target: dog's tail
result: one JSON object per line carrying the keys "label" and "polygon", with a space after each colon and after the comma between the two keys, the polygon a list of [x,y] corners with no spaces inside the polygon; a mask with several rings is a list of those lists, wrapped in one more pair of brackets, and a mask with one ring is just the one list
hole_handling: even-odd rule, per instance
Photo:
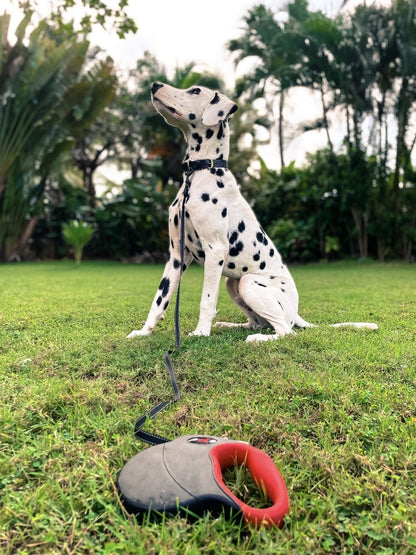
{"label": "dog's tail", "polygon": [[[355,327],[361,329],[369,329],[374,330],[378,329],[378,325],[374,323],[354,322],[346,322],[342,323],[331,324],[331,327],[341,327],[350,326]],[[294,325],[301,328],[312,327],[316,327],[315,325],[307,322],[302,318],[298,315],[297,315],[294,322]]]}

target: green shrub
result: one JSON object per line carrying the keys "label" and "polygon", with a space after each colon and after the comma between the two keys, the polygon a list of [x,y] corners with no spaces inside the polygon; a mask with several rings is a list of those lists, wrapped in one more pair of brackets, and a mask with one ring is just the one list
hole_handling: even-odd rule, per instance
{"label": "green shrub", "polygon": [[81,264],[82,255],[83,249],[91,239],[93,233],[93,229],[91,225],[84,222],[74,220],[63,224],[62,228],[65,241],[73,248],[75,260],[77,265]]}

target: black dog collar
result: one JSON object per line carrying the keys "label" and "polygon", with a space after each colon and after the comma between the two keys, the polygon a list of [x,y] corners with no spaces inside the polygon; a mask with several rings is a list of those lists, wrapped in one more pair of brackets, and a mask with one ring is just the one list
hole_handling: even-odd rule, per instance
{"label": "black dog collar", "polygon": [[219,168],[227,168],[227,161],[222,159],[199,159],[201,160],[188,161],[184,162],[182,166],[185,172],[191,172],[204,169]]}

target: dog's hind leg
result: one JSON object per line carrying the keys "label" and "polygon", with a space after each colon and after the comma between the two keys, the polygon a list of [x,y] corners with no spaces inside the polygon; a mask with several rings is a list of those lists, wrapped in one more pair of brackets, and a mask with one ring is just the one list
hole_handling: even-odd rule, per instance
{"label": "dog's hind leg", "polygon": [[251,274],[243,276],[240,281],[239,286],[239,294],[246,305],[257,315],[262,319],[267,321],[276,332],[272,334],[254,334],[248,337],[246,341],[264,341],[275,340],[293,332],[292,328],[294,324],[297,313],[298,296],[295,286],[286,282],[284,288],[270,284],[270,280],[265,276]]}
{"label": "dog's hind leg", "polygon": [[243,300],[239,293],[239,279],[231,278],[226,278],[226,288],[231,298],[239,307],[246,316],[248,321],[244,323],[220,322],[221,321],[215,323],[215,327],[228,328],[236,328],[257,329],[270,327],[270,324],[253,311]]}

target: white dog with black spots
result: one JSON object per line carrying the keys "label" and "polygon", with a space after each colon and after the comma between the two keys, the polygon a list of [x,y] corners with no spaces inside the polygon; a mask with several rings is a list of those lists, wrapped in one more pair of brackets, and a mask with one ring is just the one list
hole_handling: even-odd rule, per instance
{"label": "white dog with black spots", "polygon": [[[179,283],[182,273],[194,259],[204,267],[204,278],[198,325],[191,335],[209,336],[216,312],[221,275],[226,276],[226,287],[232,299],[249,319],[243,324],[216,322],[217,327],[242,327],[254,330],[272,328],[273,334],[256,333],[248,336],[247,341],[275,340],[293,332],[293,327],[307,327],[312,326],[298,315],[298,293],[293,278],[275,246],[259,223],[252,209],[241,194],[233,174],[226,167],[229,151],[229,119],[237,109],[237,105],[223,94],[200,86],[195,86],[183,91],[161,83],[155,83],[152,88],[152,101],[155,108],[169,124],[179,128],[185,136],[187,147],[184,163],[189,169],[193,164],[196,169],[185,174],[185,180],[169,210],[170,256],[146,321],[141,330],[133,330],[127,337],[150,335],[159,321],[163,318],[167,307]],[[181,247],[180,232],[182,207],[185,207],[183,265],[181,270]],[[377,329],[376,324],[347,322],[333,326],[349,325],[361,328]]]}

